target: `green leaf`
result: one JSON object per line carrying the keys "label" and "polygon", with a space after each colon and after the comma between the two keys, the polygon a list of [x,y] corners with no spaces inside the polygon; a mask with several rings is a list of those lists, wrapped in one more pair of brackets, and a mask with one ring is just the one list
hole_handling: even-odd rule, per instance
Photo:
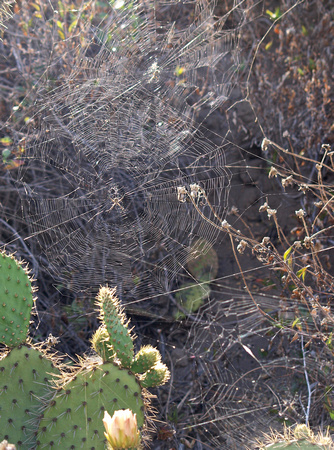
{"label": "green leaf", "polygon": [[11,150],[9,149],[4,149],[2,152],[2,157],[4,162],[8,160],[11,156]]}
{"label": "green leaf", "polygon": [[299,278],[302,278],[303,282],[305,279],[305,275],[307,271],[307,269],[311,266],[309,265],[308,265],[303,268],[297,271],[297,273],[296,273]]}
{"label": "green leaf", "polygon": [[174,72],[177,77],[182,75],[185,70],[185,68],[177,65],[175,71],[176,72]]}
{"label": "green leaf", "polygon": [[58,1],[58,10],[61,17],[64,18],[64,16],[65,10],[62,2],[60,1]]}
{"label": "green leaf", "polygon": [[289,256],[289,255],[291,252],[293,248],[292,246],[286,250],[283,256],[284,261],[286,261]]}
{"label": "green leaf", "polygon": [[60,30],[58,30],[58,33],[61,39],[64,40],[65,40],[65,36],[63,32]]}
{"label": "green leaf", "polygon": [[310,58],[309,59],[309,69],[312,71],[316,69],[316,65],[314,59]]}
{"label": "green leaf", "polygon": [[40,11],[40,9],[41,9],[39,5],[35,3],[31,3],[31,4],[35,9],[36,11]]}
{"label": "green leaf", "polygon": [[268,14],[270,18],[274,21],[280,18],[282,14],[281,15],[280,9],[278,6],[275,10],[275,12],[273,12],[267,9],[266,12],[267,16]]}
{"label": "green leaf", "polygon": [[300,319],[297,317],[292,324],[291,328],[292,327],[293,328],[297,325],[299,325],[299,327],[296,328],[300,329],[300,323]]}
{"label": "green leaf", "polygon": [[265,50],[269,50],[272,46],[273,45],[273,41],[270,41],[270,42],[266,44],[265,49]]}
{"label": "green leaf", "polygon": [[8,146],[12,144],[13,142],[11,138],[7,136],[5,137],[4,137],[0,139],[0,143],[5,146]]}
{"label": "green leaf", "polygon": [[77,26],[78,21],[76,18],[70,25],[68,29],[69,32],[71,33],[73,29]]}
{"label": "green leaf", "polygon": [[302,26],[302,33],[304,36],[308,36],[308,32],[307,28],[303,25]]}

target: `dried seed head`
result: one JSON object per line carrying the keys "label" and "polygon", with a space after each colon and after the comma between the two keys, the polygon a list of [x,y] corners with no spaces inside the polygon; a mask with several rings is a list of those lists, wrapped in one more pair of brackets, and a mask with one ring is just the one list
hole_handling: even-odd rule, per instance
{"label": "dried seed head", "polygon": [[277,210],[275,209],[267,208],[267,211],[268,219],[272,218],[271,217],[271,216],[275,216],[277,214]]}
{"label": "dried seed head", "polygon": [[301,218],[305,216],[306,214],[304,210],[303,209],[299,209],[301,210],[295,211],[296,216],[299,218]]}
{"label": "dried seed head", "polygon": [[268,150],[269,143],[270,145],[270,140],[269,140],[266,138],[264,138],[261,145],[261,149],[264,153],[265,152]]}
{"label": "dried seed head", "polygon": [[313,240],[309,237],[305,237],[304,240],[304,245],[306,249],[308,249],[312,248],[314,244]]}
{"label": "dried seed head", "polygon": [[194,198],[195,198],[199,195],[200,195],[202,191],[201,187],[197,184],[191,184],[190,187],[190,195]]}
{"label": "dried seed head", "polygon": [[260,205],[259,212],[263,212],[268,211],[266,210],[270,207],[269,206],[266,201],[261,207]]}
{"label": "dried seed head", "polygon": [[177,197],[178,201],[182,202],[182,203],[186,202],[186,200],[188,193],[187,188],[186,190],[185,186],[178,186],[177,189]]}
{"label": "dried seed head", "polygon": [[278,173],[277,169],[273,166],[271,166],[270,173],[269,171],[268,178],[270,178],[277,177]]}
{"label": "dried seed head", "polygon": [[308,189],[309,189],[307,185],[305,184],[300,184],[298,190],[299,191],[301,191],[305,194]]}
{"label": "dried seed head", "polygon": [[241,254],[243,254],[246,248],[247,248],[247,244],[245,240],[241,240],[237,247],[237,251]]}
{"label": "dried seed head", "polygon": [[294,183],[292,175],[291,175],[286,178],[282,179],[282,185],[284,189],[288,186],[293,186]]}

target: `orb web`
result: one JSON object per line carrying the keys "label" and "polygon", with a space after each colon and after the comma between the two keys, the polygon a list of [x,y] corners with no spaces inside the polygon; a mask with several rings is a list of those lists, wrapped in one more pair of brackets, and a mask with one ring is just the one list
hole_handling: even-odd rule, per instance
{"label": "orb web", "polygon": [[[33,236],[37,236],[42,252],[46,255],[48,268],[54,276],[67,281],[74,291],[96,290],[102,283],[117,285],[121,292],[136,292],[175,276],[190,257],[192,243],[199,238],[205,238],[208,246],[213,245],[220,231],[209,222],[217,221],[206,201],[199,201],[197,207],[178,198],[178,188],[199,184],[220,219],[225,216],[231,174],[226,163],[226,145],[222,139],[219,146],[211,142],[200,129],[200,122],[195,121],[199,104],[208,116],[225,101],[235,82],[238,59],[236,40],[238,29],[224,30],[227,18],[216,20],[209,4],[197,1],[193,10],[195,19],[185,30],[177,30],[174,23],[157,24],[158,4],[151,13],[137,3],[125,4],[121,10],[113,9],[107,23],[96,30],[90,44],[78,50],[70,72],[60,76],[57,82],[50,82],[50,74],[44,75],[48,82],[39,84],[38,111],[32,119],[32,127],[26,151],[27,163],[21,173],[21,179],[26,185],[24,202],[25,214]],[[29,175],[38,165],[43,181],[31,192],[28,185]],[[50,64],[49,71],[55,70],[55,65]],[[200,220],[202,213],[209,221]]]}

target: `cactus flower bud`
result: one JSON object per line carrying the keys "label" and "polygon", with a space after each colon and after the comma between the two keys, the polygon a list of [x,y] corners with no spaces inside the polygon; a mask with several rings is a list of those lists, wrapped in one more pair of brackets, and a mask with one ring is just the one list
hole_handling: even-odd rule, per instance
{"label": "cactus flower bud", "polygon": [[0,450],[16,450],[16,448],[14,444],[9,444],[6,440],[2,440],[4,441],[0,442]]}
{"label": "cactus flower bud", "polygon": [[103,422],[106,432],[104,433],[108,443],[108,448],[113,450],[122,449],[137,449],[140,444],[140,434],[138,430],[136,414],[135,414],[129,409],[121,410],[115,411],[112,417],[105,410]]}

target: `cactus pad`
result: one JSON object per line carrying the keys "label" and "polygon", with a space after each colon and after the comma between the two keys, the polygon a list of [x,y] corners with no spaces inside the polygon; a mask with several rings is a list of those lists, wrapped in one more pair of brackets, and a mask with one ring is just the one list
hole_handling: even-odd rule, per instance
{"label": "cactus pad", "polygon": [[0,440],[5,439],[13,443],[19,448],[23,449],[34,448],[35,434],[38,427],[38,416],[41,403],[40,398],[45,396],[50,390],[50,380],[53,374],[59,374],[60,372],[53,365],[51,361],[39,350],[25,346],[12,349],[4,358],[0,360],[0,391],[1,395],[0,412]]}
{"label": "cactus pad", "polygon": [[273,430],[270,435],[266,435],[266,439],[267,443],[261,445],[261,449],[275,450],[278,449],[296,449],[305,450],[318,449],[329,450],[334,448],[333,443],[328,431],[325,435],[321,432],[316,435],[313,432],[306,424],[298,424],[293,428],[285,428],[283,434],[276,434]]}
{"label": "cactus pad", "polygon": [[146,372],[150,369],[161,360],[161,355],[157,349],[149,345],[142,347],[136,355],[135,359],[131,366],[131,371],[137,374]]}
{"label": "cactus pad", "polygon": [[20,345],[26,341],[28,332],[31,312],[34,303],[32,286],[28,275],[26,271],[22,266],[13,256],[9,256],[4,253],[0,253],[0,342],[10,347]]}
{"label": "cactus pad", "polygon": [[112,361],[115,355],[114,354],[110,339],[109,333],[104,325],[101,325],[96,331],[93,336],[91,340],[92,346],[99,356],[102,358],[103,362]]}
{"label": "cactus pad", "polygon": [[284,441],[285,442],[282,442],[271,444],[266,447],[266,449],[270,450],[283,449],[290,450],[318,450],[316,449],[329,450],[333,448],[325,445],[325,446],[321,444],[315,444],[306,440],[300,440],[293,442],[289,443]]}
{"label": "cactus pad", "polygon": [[198,239],[192,247],[190,253],[191,257],[190,255],[187,265],[188,270],[193,276],[196,280],[204,282],[206,281],[208,282],[212,280],[217,276],[219,264],[218,257],[216,252],[209,243],[203,239]]}
{"label": "cactus pad", "polygon": [[65,450],[74,448],[87,449],[99,449],[104,448],[104,428],[102,420],[106,409],[111,416],[117,410],[130,408],[137,416],[138,427],[142,426],[144,422],[144,404],[141,394],[141,387],[133,374],[126,369],[122,369],[112,363],[98,364],[89,368],[89,360],[81,363],[88,368],[80,371],[76,375],[64,383],[57,391],[45,411],[41,421],[37,439],[38,443],[37,449],[48,448],[54,446]]}
{"label": "cactus pad", "polygon": [[[175,298],[178,304],[188,312],[191,314],[195,312],[203,305],[205,300],[210,294],[210,289],[208,285],[204,283],[200,284],[196,284],[189,282],[190,283],[185,283],[180,286],[180,290],[176,293]],[[182,319],[187,316],[181,311],[177,311],[175,315],[175,319]]]}
{"label": "cactus pad", "polygon": [[103,322],[110,336],[110,342],[115,352],[123,367],[130,368],[134,355],[134,347],[128,326],[128,322],[123,312],[118,299],[115,294],[115,289],[110,289],[107,287],[102,287],[99,292],[97,299],[97,304],[100,309],[100,318]]}
{"label": "cactus pad", "polygon": [[166,365],[158,361],[152,368],[143,374],[140,378],[141,385],[145,388],[156,387],[164,384],[168,381],[170,377],[170,373]]}

